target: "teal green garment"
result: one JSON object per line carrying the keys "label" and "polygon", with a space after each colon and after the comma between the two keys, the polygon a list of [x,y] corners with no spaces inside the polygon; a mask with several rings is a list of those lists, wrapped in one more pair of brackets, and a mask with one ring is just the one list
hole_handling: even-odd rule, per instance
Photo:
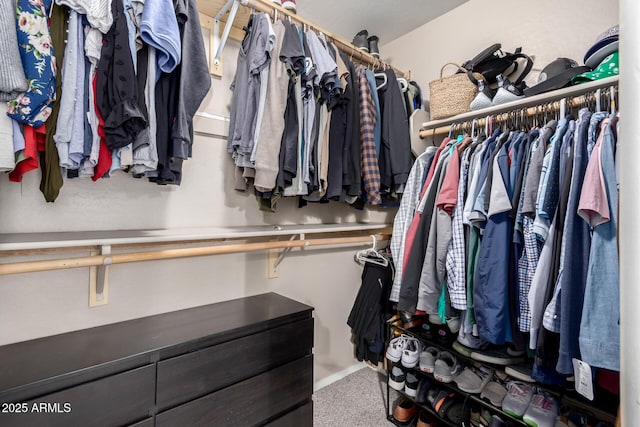
{"label": "teal green garment", "polygon": [[443,324],[446,324],[446,296],[445,292],[446,290],[446,282],[443,282],[442,285],[441,293],[438,302],[438,315],[441,319]]}
{"label": "teal green garment", "polygon": [[593,71],[580,74],[572,78],[572,84],[578,84],[593,81],[609,77],[614,76],[619,74],[619,54],[617,50],[615,52],[605,57],[599,65]]}

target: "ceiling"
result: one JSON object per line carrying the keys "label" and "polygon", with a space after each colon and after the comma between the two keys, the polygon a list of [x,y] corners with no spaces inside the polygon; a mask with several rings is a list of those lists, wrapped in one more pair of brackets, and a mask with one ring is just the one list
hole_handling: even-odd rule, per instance
{"label": "ceiling", "polygon": [[316,23],[320,26],[350,41],[356,33],[363,29],[367,29],[370,35],[377,35],[380,39],[380,45],[390,42],[435,18],[464,3],[469,0],[324,0],[297,0],[298,14]]}
{"label": "ceiling", "polygon": [[[433,19],[464,3],[469,0],[318,0],[297,0],[298,14],[322,28],[349,41],[362,29],[367,29],[370,35],[377,35],[380,39],[379,45],[383,45],[407,33]],[[215,16],[226,2],[225,0],[197,0],[198,6],[201,12],[209,16]],[[234,26],[241,28],[245,22],[249,12],[247,8],[240,7]]]}

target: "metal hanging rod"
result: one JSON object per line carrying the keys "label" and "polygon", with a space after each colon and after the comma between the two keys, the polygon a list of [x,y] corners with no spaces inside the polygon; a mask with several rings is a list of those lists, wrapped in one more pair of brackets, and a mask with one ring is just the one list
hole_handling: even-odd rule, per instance
{"label": "metal hanging rod", "polygon": [[[98,255],[19,262],[0,264],[0,275],[4,275],[46,271],[118,264],[147,261],[172,259],[213,255],[250,252],[274,249],[282,249],[302,247],[321,246],[371,244],[371,235],[366,236],[346,237],[335,237],[293,240],[235,244],[218,244],[202,247],[195,247],[134,252],[130,253],[109,253]],[[384,234],[376,234],[376,240],[381,241],[390,240],[390,230],[382,230]]]}
{"label": "metal hanging rod", "polygon": [[[410,72],[406,72],[393,67],[370,54],[359,49],[346,40],[319,27],[312,22],[293,13],[269,0],[229,0],[216,16],[214,22],[214,36],[217,42],[215,44],[217,48],[214,55],[214,61],[217,65],[219,61],[237,10],[239,5],[245,6],[257,11],[267,13],[275,19],[287,17],[289,19],[304,25],[311,29],[323,34],[335,43],[337,48],[357,61],[376,68],[391,68],[399,77],[403,77],[407,79],[411,78]],[[231,8],[231,14],[227,20],[222,39],[218,39],[218,24],[224,15]]]}
{"label": "metal hanging rod", "polygon": [[[461,114],[450,118],[423,123],[418,134],[423,139],[435,135],[447,134],[454,124],[470,123],[474,120],[478,119],[478,125],[482,125],[485,119],[492,116],[497,117],[497,121],[504,121],[510,118],[509,114],[522,114],[527,117],[532,117],[541,113],[539,106],[546,106],[547,110],[559,111],[561,107],[561,100],[566,99],[568,108],[582,106],[590,101],[592,94],[604,88],[615,96],[619,79],[619,75],[554,91],[530,97],[488,108]],[[593,101],[599,102],[597,95]]]}

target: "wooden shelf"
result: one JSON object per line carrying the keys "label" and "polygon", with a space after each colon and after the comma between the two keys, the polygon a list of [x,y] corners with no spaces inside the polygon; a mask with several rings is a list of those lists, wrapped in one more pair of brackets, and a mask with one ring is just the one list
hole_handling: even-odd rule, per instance
{"label": "wooden shelf", "polygon": [[170,243],[180,244],[185,242],[194,243],[212,240],[235,240],[265,237],[284,237],[302,234],[321,234],[370,231],[375,234],[391,226],[383,223],[343,223],[337,224],[278,225],[199,228],[156,229],[144,230],[121,230],[66,232],[0,234],[0,252],[9,251],[22,251],[67,248],[95,246]]}

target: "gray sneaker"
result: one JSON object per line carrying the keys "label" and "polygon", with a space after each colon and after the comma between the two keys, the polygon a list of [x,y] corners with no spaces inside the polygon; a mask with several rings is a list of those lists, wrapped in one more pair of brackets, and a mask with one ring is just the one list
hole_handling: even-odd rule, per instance
{"label": "gray sneaker", "polygon": [[449,383],[461,373],[462,367],[455,356],[451,353],[447,351],[443,351],[435,362],[434,373],[434,378],[440,382]]}
{"label": "gray sneaker", "polygon": [[559,404],[556,398],[547,393],[539,393],[534,395],[523,417],[524,422],[530,426],[541,427],[553,427],[557,416],[559,412]]}
{"label": "gray sneaker", "polygon": [[478,364],[471,366],[467,366],[454,380],[458,386],[459,389],[468,393],[477,394],[481,392],[484,387],[491,379],[493,375],[493,370]]}
{"label": "gray sneaker", "polygon": [[440,355],[440,350],[437,348],[432,346],[427,348],[421,352],[420,356],[419,365],[421,371],[428,373],[433,373],[435,366],[435,362]]}
{"label": "gray sneaker", "polygon": [[513,381],[507,384],[507,394],[504,399],[502,405],[503,411],[512,416],[518,418],[522,418],[533,397],[534,392],[534,388],[530,385],[524,382],[517,381]]}

